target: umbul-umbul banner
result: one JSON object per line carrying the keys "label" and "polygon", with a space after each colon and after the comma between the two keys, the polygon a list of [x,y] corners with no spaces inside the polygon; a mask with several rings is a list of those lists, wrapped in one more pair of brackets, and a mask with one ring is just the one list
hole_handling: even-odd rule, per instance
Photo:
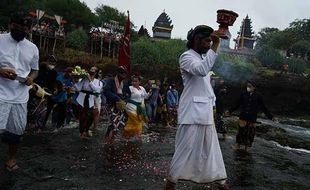
{"label": "umbul-umbul banner", "polygon": [[125,26],[124,35],[121,41],[120,47],[119,50],[118,62],[118,66],[124,66],[127,70],[127,74],[130,75],[131,75],[131,69],[130,52],[130,25],[129,10],[128,12],[128,18]]}

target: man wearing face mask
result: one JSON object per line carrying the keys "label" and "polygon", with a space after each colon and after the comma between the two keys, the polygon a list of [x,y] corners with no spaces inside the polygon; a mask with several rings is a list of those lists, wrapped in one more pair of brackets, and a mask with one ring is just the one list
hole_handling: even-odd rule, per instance
{"label": "man wearing face mask", "polygon": [[56,67],[57,60],[54,55],[49,55],[48,57],[44,58],[40,64],[39,63],[39,68],[40,68],[38,76],[35,80],[34,82],[43,88],[47,88],[51,94],[53,92],[56,90],[56,84],[57,72],[55,69],[55,65]]}
{"label": "man wearing face mask", "polygon": [[8,159],[6,162],[6,168],[10,171],[18,169],[16,158],[17,148],[21,140],[27,121],[27,104],[29,97],[29,87],[37,76],[39,68],[38,66],[39,54],[38,48],[31,42],[25,38],[31,29],[31,18],[29,18],[25,12],[16,12],[11,15],[10,24],[9,22],[10,33],[6,34],[0,34],[0,131],[5,130],[2,134],[2,142],[7,143],[9,147],[8,155]]}
{"label": "man wearing face mask", "polygon": [[236,143],[235,147],[236,149],[240,149],[240,145],[244,145],[245,147],[245,151],[247,151],[251,147],[254,140],[255,135],[256,131],[256,125],[257,114],[260,108],[269,119],[276,120],[273,116],[268,110],[265,106],[263,100],[262,96],[256,92],[255,88],[256,86],[254,82],[252,81],[247,81],[246,91],[241,94],[236,106],[228,112],[230,114],[234,111],[240,107],[239,121],[239,125],[238,132],[236,138]]}

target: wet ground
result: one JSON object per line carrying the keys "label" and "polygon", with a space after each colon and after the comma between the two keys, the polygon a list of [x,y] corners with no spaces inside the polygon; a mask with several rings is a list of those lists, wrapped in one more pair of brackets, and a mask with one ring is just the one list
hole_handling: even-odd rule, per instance
{"label": "wet ground", "polygon": [[[163,189],[169,166],[174,150],[174,138],[176,129],[157,126],[147,129],[143,138],[143,143],[118,140],[111,145],[102,145],[102,138],[106,124],[103,124],[98,133],[88,140],[80,141],[75,123],[70,126],[56,133],[48,132],[38,134],[26,133],[18,155],[18,162],[20,169],[15,172],[7,172],[4,167],[0,167],[0,190],[104,190],[144,190],[159,190]],[[274,134],[274,131],[259,132],[250,154],[243,151],[234,151],[231,147],[234,142],[235,131],[233,128],[225,140],[219,135],[220,142],[228,175],[228,182],[232,190],[250,190],[254,189],[261,190],[265,189],[310,190],[310,147],[290,148],[280,144],[277,140],[276,135],[270,140],[268,133]],[[188,182],[180,182],[176,188],[181,190],[190,189],[196,190],[201,189],[217,189],[215,184],[201,185]],[[292,135],[285,124],[271,126],[271,128],[280,128],[284,135]],[[1,143],[0,165],[4,165],[6,147]],[[308,136],[301,137],[296,135],[296,138],[308,138]]]}

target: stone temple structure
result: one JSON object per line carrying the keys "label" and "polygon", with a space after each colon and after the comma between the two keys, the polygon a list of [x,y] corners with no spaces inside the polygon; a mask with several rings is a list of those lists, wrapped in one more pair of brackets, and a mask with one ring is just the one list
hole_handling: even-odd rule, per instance
{"label": "stone temple structure", "polygon": [[173,27],[172,22],[169,16],[163,11],[157,19],[152,28],[153,32],[153,38],[166,39],[171,39],[171,34]]}

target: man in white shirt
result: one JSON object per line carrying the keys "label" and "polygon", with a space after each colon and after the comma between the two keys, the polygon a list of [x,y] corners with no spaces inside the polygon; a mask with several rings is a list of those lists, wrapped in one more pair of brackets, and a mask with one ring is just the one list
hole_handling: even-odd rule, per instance
{"label": "man in white shirt", "polygon": [[178,180],[189,180],[198,183],[203,183],[220,182],[222,189],[229,189],[226,183],[226,172],[221,152],[215,127],[214,128],[213,109],[215,102],[215,96],[210,81],[210,77],[209,73],[213,66],[217,56],[216,52],[220,42],[218,37],[211,27],[200,25],[189,31],[187,37],[187,46],[188,50],[181,55],[179,60],[184,89],[179,100],[178,115],[178,129],[176,134],[175,151],[170,167],[170,171],[166,185],[165,190],[173,190]]}
{"label": "man in white shirt", "polygon": [[0,131],[4,131],[2,134],[2,141],[8,144],[9,148],[8,155],[8,159],[6,163],[6,168],[10,171],[17,169],[16,158],[17,146],[20,142],[20,140],[26,126],[27,120],[27,103],[29,96],[29,86],[37,76],[38,70],[39,51],[35,44],[26,39],[25,38],[31,28],[31,18],[27,17],[27,13],[23,12],[12,13],[9,28],[10,26],[10,33],[4,34],[0,34]]}

